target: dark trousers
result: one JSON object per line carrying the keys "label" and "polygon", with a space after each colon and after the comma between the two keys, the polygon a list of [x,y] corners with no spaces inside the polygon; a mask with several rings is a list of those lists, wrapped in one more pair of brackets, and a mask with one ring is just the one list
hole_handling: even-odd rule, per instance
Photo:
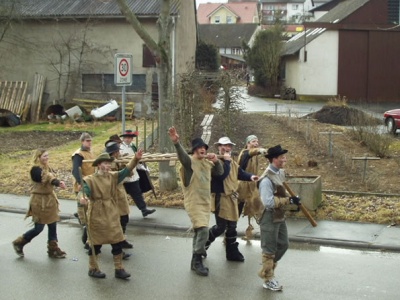
{"label": "dark trousers", "polygon": [[[111,244],[112,249],[111,252],[114,255],[118,255],[122,253],[122,246],[120,241],[119,243],[113,244]],[[102,245],[94,245],[93,247],[95,251],[95,255],[98,255],[101,251],[101,249]],[[91,246],[88,252],[89,256],[93,255],[92,254],[92,249]]]}
{"label": "dark trousers", "polygon": [[220,198],[220,194],[216,194],[215,197],[215,217],[216,225],[212,226],[210,230],[210,235],[209,239],[213,241],[216,237],[220,236],[221,234],[225,232],[225,237],[228,238],[236,238],[237,234],[237,221],[230,221],[219,217]]}
{"label": "dark trousers", "polygon": [[124,216],[120,216],[120,222],[122,229],[122,230],[125,235],[127,225],[129,221],[129,215],[122,215]]}
{"label": "dark trousers", "polygon": [[[23,234],[23,238],[28,242],[29,242],[38,235],[42,232],[46,224],[44,224],[34,223],[34,227],[30,230]],[[47,224],[48,228],[48,241],[52,241],[53,240],[57,241],[57,222],[53,222],[55,223]]]}
{"label": "dark trousers", "polygon": [[132,182],[126,182],[125,181],[124,186],[126,193],[130,195],[138,208],[138,209],[142,211],[146,209],[147,207],[142,194],[139,183],[139,180]]}

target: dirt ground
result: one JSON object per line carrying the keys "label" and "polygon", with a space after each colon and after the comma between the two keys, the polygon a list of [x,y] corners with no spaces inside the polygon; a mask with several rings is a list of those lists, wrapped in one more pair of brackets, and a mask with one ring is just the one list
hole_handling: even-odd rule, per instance
{"label": "dirt ground", "polygon": [[20,151],[28,150],[32,150],[40,148],[48,149],[54,147],[59,146],[71,141],[80,139],[81,132],[73,132],[69,131],[61,132],[33,131],[27,132],[5,132],[0,134],[0,144],[1,154],[7,154],[12,157],[12,153],[16,153]]}
{"label": "dirt ground", "polygon": [[[394,224],[400,224],[400,205],[397,197],[386,198],[383,194],[400,194],[400,189],[396,178],[400,175],[398,153],[394,150],[391,157],[368,161],[366,178],[363,178],[362,162],[355,161],[344,167],[339,159],[330,157],[325,148],[318,145],[309,145],[303,135],[291,128],[283,121],[262,113],[243,113],[237,119],[234,127],[229,137],[236,145],[233,152],[239,153],[244,146],[246,137],[251,134],[256,135],[259,139],[261,147],[267,148],[280,144],[288,150],[288,161],[285,169],[291,176],[303,176],[320,175],[322,182],[322,190],[338,191],[339,193],[323,193],[323,202],[317,210],[311,213],[318,219],[337,219],[355,221]],[[36,132],[0,133],[1,154],[13,158],[20,150],[32,150],[38,148],[45,148],[49,149],[79,138],[80,132]],[[343,133],[334,137],[334,144],[345,153],[349,153],[353,156],[375,156],[363,144],[353,141],[345,128],[341,126],[323,123],[324,118],[319,116],[321,122],[313,122],[313,131],[324,132],[331,130]],[[181,190],[160,193],[157,188],[158,184],[155,179],[157,199],[149,191],[146,195],[146,199],[150,205],[173,206],[182,207],[183,199]],[[223,120],[215,116],[213,125],[209,151],[214,152],[218,151],[213,144],[222,136],[227,135],[222,129]],[[0,193],[29,194],[29,182],[20,182],[22,189],[9,189],[8,179],[0,176]],[[57,162],[52,162],[52,167],[59,170],[57,175],[70,181],[71,177],[70,169],[57,166]],[[349,192],[382,193],[375,195],[348,195]],[[262,164],[261,173],[265,168],[268,160],[261,158]],[[153,166],[151,176],[157,176],[157,168]],[[72,195],[72,183],[68,183]],[[26,156],[21,163],[26,164]],[[336,156],[340,156],[340,152],[335,152]]]}

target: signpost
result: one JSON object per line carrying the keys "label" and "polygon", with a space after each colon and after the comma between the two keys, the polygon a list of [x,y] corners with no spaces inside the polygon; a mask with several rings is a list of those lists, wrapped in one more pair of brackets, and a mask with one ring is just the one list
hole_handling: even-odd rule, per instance
{"label": "signpost", "polygon": [[114,82],[116,86],[122,86],[122,112],[121,110],[122,118],[122,135],[125,131],[125,116],[126,90],[125,86],[130,86],[132,83],[132,54],[124,53],[117,53],[114,57]]}

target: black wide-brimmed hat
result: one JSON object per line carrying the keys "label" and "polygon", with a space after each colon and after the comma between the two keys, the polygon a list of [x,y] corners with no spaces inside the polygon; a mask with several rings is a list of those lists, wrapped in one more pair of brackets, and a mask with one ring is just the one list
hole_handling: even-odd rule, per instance
{"label": "black wide-brimmed hat", "polygon": [[105,147],[108,143],[112,142],[115,142],[119,144],[123,143],[122,142],[122,141],[117,134],[111,136],[108,138],[110,139],[105,142]]}
{"label": "black wide-brimmed hat", "polygon": [[204,146],[206,149],[206,150],[208,149],[208,145],[200,138],[196,138],[192,140],[192,148],[191,152],[193,153],[196,149]]}
{"label": "black wide-brimmed hat", "polygon": [[107,161],[112,162],[114,159],[114,157],[109,157],[111,156],[107,153],[103,153],[99,155],[93,163],[92,166],[97,166],[102,162]]}
{"label": "black wide-brimmed hat", "polygon": [[120,150],[120,148],[118,143],[114,141],[111,141],[107,143],[106,144],[105,152],[111,155],[111,154]]}
{"label": "black wide-brimmed hat", "polygon": [[279,156],[288,152],[288,150],[282,148],[281,145],[276,145],[276,146],[269,148],[266,155],[264,156],[267,158],[275,158]]}
{"label": "black wide-brimmed hat", "polygon": [[139,133],[138,131],[127,130],[126,129],[124,133],[119,136],[122,137],[136,137],[140,134]]}

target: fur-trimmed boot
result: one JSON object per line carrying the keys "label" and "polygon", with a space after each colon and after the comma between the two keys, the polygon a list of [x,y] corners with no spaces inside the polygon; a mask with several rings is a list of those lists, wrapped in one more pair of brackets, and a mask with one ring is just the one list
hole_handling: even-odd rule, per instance
{"label": "fur-trimmed boot", "polygon": [[202,255],[193,253],[191,264],[191,269],[195,271],[196,273],[197,274],[201,276],[208,276],[209,270],[208,268],[203,265],[202,260]]}
{"label": "fur-trimmed boot", "polygon": [[115,273],[115,277],[121,279],[125,279],[131,276],[131,274],[125,271],[122,264],[123,254],[121,253],[122,254],[114,255],[113,260],[114,258]]}
{"label": "fur-trimmed boot", "polygon": [[88,274],[90,277],[99,278],[105,278],[106,276],[106,274],[100,271],[97,261],[98,257],[98,255],[89,255],[89,269]]}
{"label": "fur-trimmed boot", "polygon": [[12,242],[13,246],[14,249],[17,255],[24,258],[23,247],[29,242],[25,240],[23,236],[21,236]]}
{"label": "fur-trimmed boot", "polygon": [[48,250],[47,252],[49,257],[54,258],[64,258],[66,257],[66,253],[59,248],[56,240],[52,240],[48,242]]}
{"label": "fur-trimmed boot", "polygon": [[244,262],[244,257],[240,252],[238,249],[239,242],[236,242],[236,239],[227,238],[226,241],[226,259],[230,261],[233,261]]}

